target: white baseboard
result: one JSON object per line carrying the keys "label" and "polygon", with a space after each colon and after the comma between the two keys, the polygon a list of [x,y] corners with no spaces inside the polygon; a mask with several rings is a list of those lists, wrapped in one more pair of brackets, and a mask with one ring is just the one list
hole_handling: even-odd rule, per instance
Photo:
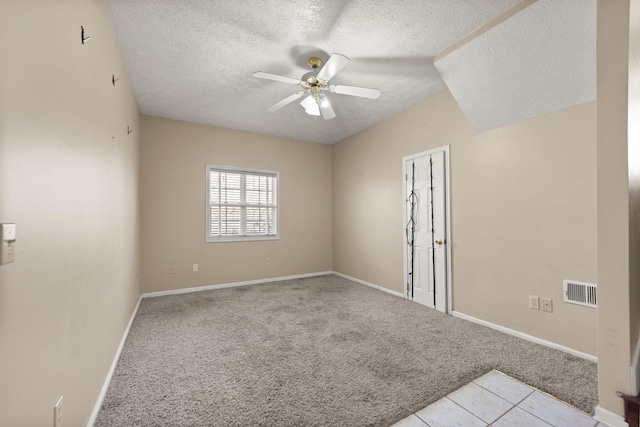
{"label": "white baseboard", "polygon": [[502,332],[539,344],[559,350],[560,350],[578,357],[597,363],[597,357],[574,349],[533,336],[511,329],[486,321],[458,312],[454,311],[453,310],[452,315],[459,318],[483,325]]}
{"label": "white baseboard", "polygon": [[629,427],[628,423],[624,421],[624,417],[601,407],[602,406],[597,405],[595,409],[595,416],[594,414],[593,419],[604,424],[610,427]]}
{"label": "white baseboard", "polygon": [[385,288],[365,281],[356,278],[337,272],[333,272],[333,274],[352,281],[365,285],[384,292],[400,297],[404,299],[405,295],[402,293]]}
{"label": "white baseboard", "polygon": [[178,289],[172,290],[143,293],[141,298],[145,298],[179,294],[210,290],[228,288],[263,283],[311,277],[319,276],[323,275],[334,274],[333,270],[332,271],[319,272],[288,276],[270,278],[239,282],[235,282],[223,284]]}
{"label": "white baseboard", "polygon": [[278,281],[320,276],[330,274],[334,274],[352,281],[404,298],[403,294],[339,273],[332,271],[320,272],[296,275],[247,281],[205,286],[201,287],[195,287],[172,290],[147,293],[143,293],[140,297],[124,332],[110,368],[89,420],[87,427],[92,427],[96,420],[109,387],[115,369],[134,319],[137,313],[142,299],[145,298],[194,292],[207,290],[218,289]]}
{"label": "white baseboard", "polygon": [[95,405],[88,423],[86,427],[93,427],[105,397],[120,356],[131,327],[140,305],[141,299],[140,297],[131,316],[127,326],[124,332],[110,368],[107,374],[106,378]]}
{"label": "white baseboard", "polygon": [[[146,293],[141,295],[128,323],[96,403],[88,423],[86,427],[92,427],[99,413],[125,342],[134,319],[138,311],[142,298],[170,295],[241,286],[277,281],[311,277],[332,274],[404,299],[406,297],[403,293],[395,291],[334,271],[325,271],[305,274],[222,284]],[[499,331],[530,341],[563,351],[571,354],[597,363],[597,357],[548,341],[514,330],[479,319],[453,310],[452,315],[459,318],[486,326]],[[611,427],[629,427],[621,416],[598,406],[595,410],[594,419]],[[636,352],[640,352],[640,342]]]}
{"label": "white baseboard", "polygon": [[333,270],[325,272],[320,272],[290,276],[273,278],[242,282],[229,283],[225,284],[200,287],[196,287],[147,293],[141,295],[133,312],[121,340],[108,373],[89,420],[87,427],[93,427],[105,397],[124,345],[134,319],[137,313],[142,299],[144,298],[185,293],[224,288],[277,281],[319,276],[330,274],[334,274]]}

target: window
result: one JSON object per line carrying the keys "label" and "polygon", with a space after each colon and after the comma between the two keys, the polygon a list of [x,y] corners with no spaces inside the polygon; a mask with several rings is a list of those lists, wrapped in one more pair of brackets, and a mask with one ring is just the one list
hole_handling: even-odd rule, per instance
{"label": "window", "polygon": [[236,241],[278,239],[278,179],[279,173],[275,171],[255,170],[212,165],[207,165],[207,242]]}

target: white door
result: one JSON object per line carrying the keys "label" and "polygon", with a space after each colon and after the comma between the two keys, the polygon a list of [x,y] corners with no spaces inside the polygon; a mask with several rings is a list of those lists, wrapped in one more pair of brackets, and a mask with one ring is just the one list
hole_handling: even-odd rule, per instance
{"label": "white door", "polygon": [[405,158],[406,198],[406,229],[405,242],[406,246],[407,298],[443,312],[447,312],[447,264],[446,191],[445,150]]}

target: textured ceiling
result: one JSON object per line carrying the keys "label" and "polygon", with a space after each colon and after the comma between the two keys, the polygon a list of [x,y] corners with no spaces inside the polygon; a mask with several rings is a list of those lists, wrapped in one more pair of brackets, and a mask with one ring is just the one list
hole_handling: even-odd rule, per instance
{"label": "textured ceiling", "polygon": [[589,101],[596,98],[596,0],[540,0],[434,63],[446,84],[475,130],[482,132]]}
{"label": "textured ceiling", "polygon": [[[444,90],[446,86],[432,63],[432,57],[504,11],[516,5],[519,0],[171,0],[106,0],[137,100],[142,114],[163,117],[322,143],[334,143],[417,104]],[[341,53],[352,60],[331,82],[337,84],[378,88],[383,92],[379,99],[373,100],[334,94],[329,95],[337,117],[328,121],[309,115],[295,102],[276,112],[266,112],[269,106],[299,90],[296,86],[252,77],[253,72],[262,71],[298,78],[309,70],[306,61],[311,55],[326,59],[333,53]],[[566,0],[572,4],[583,0]]]}

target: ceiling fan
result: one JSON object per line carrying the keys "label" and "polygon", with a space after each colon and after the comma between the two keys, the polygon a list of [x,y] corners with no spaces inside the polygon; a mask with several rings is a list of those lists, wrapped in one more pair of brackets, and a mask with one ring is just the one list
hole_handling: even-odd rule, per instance
{"label": "ceiling fan", "polygon": [[322,59],[315,57],[309,58],[308,63],[313,70],[303,75],[301,79],[297,79],[265,72],[257,72],[253,74],[254,77],[286,83],[300,85],[303,90],[291,95],[269,107],[268,111],[276,111],[305,96],[300,103],[308,115],[321,116],[326,120],[337,117],[330,103],[326,93],[335,93],[373,99],[377,99],[380,95],[380,90],[376,89],[352,86],[330,84],[330,80],[351,60],[345,56],[334,52],[321,69]]}

